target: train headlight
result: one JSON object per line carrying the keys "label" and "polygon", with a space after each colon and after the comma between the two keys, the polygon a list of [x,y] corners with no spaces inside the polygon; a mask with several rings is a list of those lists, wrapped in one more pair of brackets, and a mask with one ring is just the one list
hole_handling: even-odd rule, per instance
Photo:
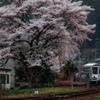
{"label": "train headlight", "polygon": [[92,79],[94,81],[98,80],[97,79],[97,76],[93,76]]}
{"label": "train headlight", "polygon": [[93,78],[98,78],[95,76],[93,76]]}

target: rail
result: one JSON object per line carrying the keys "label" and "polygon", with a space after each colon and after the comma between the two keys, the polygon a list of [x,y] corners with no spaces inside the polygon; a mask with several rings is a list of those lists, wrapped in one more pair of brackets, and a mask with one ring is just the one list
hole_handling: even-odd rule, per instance
{"label": "rail", "polygon": [[1,100],[60,100],[64,98],[69,98],[76,97],[80,96],[93,94],[100,93],[100,88],[96,89],[90,90],[79,92],[70,93],[66,93],[52,94],[44,95],[32,96],[23,98],[19,98],[7,99],[0,99]]}

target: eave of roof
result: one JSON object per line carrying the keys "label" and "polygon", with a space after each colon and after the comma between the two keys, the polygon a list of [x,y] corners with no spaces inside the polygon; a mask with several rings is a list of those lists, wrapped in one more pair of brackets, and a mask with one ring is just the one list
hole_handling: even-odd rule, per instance
{"label": "eave of roof", "polygon": [[11,71],[11,69],[4,68],[0,68],[0,71]]}

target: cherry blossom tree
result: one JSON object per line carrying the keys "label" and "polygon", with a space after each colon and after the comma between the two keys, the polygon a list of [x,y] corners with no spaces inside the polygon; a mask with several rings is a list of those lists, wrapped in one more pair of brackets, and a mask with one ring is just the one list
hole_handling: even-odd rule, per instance
{"label": "cherry blossom tree", "polygon": [[[35,74],[32,74],[32,70],[30,69],[35,68],[33,69],[40,67],[45,70],[49,68],[54,65],[53,60],[54,57],[59,57],[59,62],[60,60],[61,64],[66,57],[66,54],[71,53],[75,53],[79,52],[78,46],[87,39],[90,40],[88,37],[88,34],[93,33],[94,33],[94,31],[95,25],[90,25],[86,22],[88,14],[93,10],[95,10],[90,7],[85,5],[83,7],[82,2],[82,1],[75,2],[71,2],[71,0],[8,0],[9,4],[3,5],[0,9],[0,59],[4,59],[13,58],[14,60],[18,60],[23,67],[23,69],[28,80],[31,83]],[[8,1],[6,0],[2,0],[1,3],[5,1]]]}

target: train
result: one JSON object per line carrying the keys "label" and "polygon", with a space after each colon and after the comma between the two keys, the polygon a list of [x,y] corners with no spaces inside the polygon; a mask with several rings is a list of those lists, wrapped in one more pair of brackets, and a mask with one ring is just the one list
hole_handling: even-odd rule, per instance
{"label": "train", "polygon": [[88,63],[83,65],[83,70],[81,74],[81,77],[83,81],[91,82],[92,83],[96,83],[100,84],[100,63],[98,62],[94,62],[92,63]]}

